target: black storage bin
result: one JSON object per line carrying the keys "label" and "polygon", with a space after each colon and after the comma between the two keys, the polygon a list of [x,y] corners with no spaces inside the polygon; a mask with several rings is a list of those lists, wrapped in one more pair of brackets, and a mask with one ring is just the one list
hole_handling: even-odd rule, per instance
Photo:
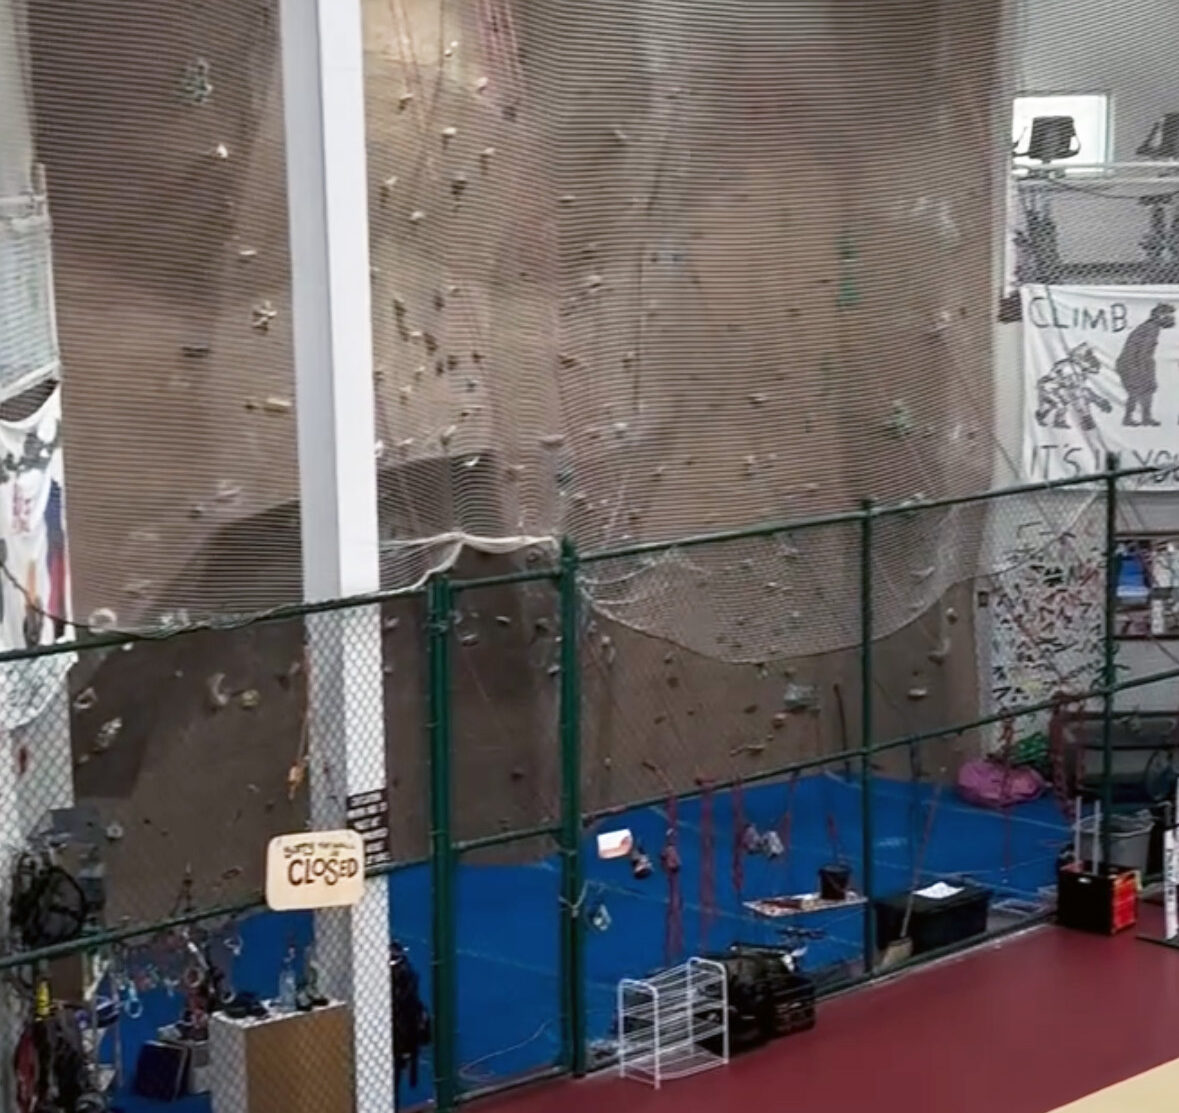
{"label": "black storage bin", "polygon": [[[960,891],[954,895],[939,899],[914,896],[908,932],[914,955],[948,947],[986,932],[991,890],[968,883],[953,885]],[[881,949],[901,938],[910,895],[905,892],[874,901],[877,946]]]}
{"label": "black storage bin", "polygon": [[[730,1051],[735,1053],[761,1045],[771,1039],[812,1028],[815,1024],[816,989],[813,980],[803,975],[790,972],[783,963],[783,951],[774,948],[736,943],[728,952],[708,957],[725,967],[729,1008]],[[721,1048],[718,1036],[707,1048],[719,1055]]]}

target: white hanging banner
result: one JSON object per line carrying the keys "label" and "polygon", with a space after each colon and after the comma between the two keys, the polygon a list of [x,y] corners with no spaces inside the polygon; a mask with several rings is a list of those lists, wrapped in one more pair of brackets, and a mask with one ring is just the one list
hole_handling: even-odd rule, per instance
{"label": "white hanging banner", "polygon": [[[61,434],[62,423],[60,387],[56,387],[39,409],[25,419],[0,422],[0,650],[20,650],[44,646],[71,637],[70,593]],[[0,667],[0,727],[8,730],[37,718],[56,691],[74,659],[71,653],[6,663]]]}
{"label": "white hanging banner", "polygon": [[1179,488],[1179,331],[1176,327],[1179,287],[1085,287],[1026,285],[1021,290],[1023,318],[1024,443],[1022,464],[1025,479],[1034,482],[1069,478],[1104,470],[1107,453],[1118,453],[1122,467],[1152,467],[1176,470],[1144,479],[1146,485],[1167,489]]}

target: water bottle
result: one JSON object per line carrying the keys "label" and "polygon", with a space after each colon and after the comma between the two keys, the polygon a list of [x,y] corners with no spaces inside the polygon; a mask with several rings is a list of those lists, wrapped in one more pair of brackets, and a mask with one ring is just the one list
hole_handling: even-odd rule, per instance
{"label": "water bottle", "polygon": [[296,1007],[297,989],[297,981],[291,958],[289,956],[284,962],[279,976],[277,1006],[280,1011],[294,1011]]}

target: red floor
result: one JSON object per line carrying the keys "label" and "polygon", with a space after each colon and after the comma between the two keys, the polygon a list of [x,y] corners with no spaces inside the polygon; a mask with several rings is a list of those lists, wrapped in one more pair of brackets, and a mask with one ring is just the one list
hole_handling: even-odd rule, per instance
{"label": "red floor", "polygon": [[478,1106],[496,1113],[822,1113],[1042,1113],[1179,1056],[1179,952],[1141,942],[1131,933],[1107,940],[1047,927],[989,949],[821,1004],[817,1029],[734,1060],[730,1066],[666,1085],[660,1092],[607,1073],[581,1082],[565,1081],[525,1089]]}

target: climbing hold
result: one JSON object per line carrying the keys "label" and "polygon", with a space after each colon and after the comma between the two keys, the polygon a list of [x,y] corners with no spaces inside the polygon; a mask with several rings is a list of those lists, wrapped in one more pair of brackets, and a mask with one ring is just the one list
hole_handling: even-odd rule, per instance
{"label": "climbing hold", "polygon": [[559,664],[553,663],[546,669],[548,677],[555,677],[559,675],[561,670]]}
{"label": "climbing hold", "polygon": [[772,717],[771,722],[774,729],[779,730],[785,726],[787,721],[787,716],[784,712],[779,712]]}
{"label": "climbing hold", "polygon": [[104,752],[108,750],[115,740],[122,729],[123,723],[121,717],[115,717],[102,724],[97,734],[94,747],[95,752]]}
{"label": "climbing hold", "polygon": [[892,403],[890,415],[884,426],[886,432],[897,437],[905,437],[914,430],[914,421],[912,415],[904,401],[897,400]]}
{"label": "climbing hold", "polygon": [[124,835],[124,829],[117,821],[113,821],[105,827],[105,835],[108,840],[113,842],[122,839]]}
{"label": "climbing hold", "polygon": [[207,344],[186,344],[181,346],[181,352],[185,357],[192,358],[202,358],[208,356],[211,352],[211,347]]}
{"label": "climbing hold", "polygon": [[477,79],[474,86],[476,91],[481,93],[485,91],[489,83],[489,80],[485,75]]}
{"label": "climbing hold", "polygon": [[614,127],[612,130],[612,134],[615,139],[620,145],[628,142],[628,137],[622,129],[618,127]]}
{"label": "climbing hold", "polygon": [[250,710],[256,709],[260,703],[260,693],[255,689],[248,689],[240,693],[238,700],[239,704],[243,709]]}
{"label": "climbing hold", "polygon": [[444,57],[449,58],[453,56],[459,45],[458,40],[452,40],[443,51]]}
{"label": "climbing hold", "polygon": [[87,624],[90,630],[97,632],[106,632],[114,629],[117,624],[117,617],[115,612],[109,608],[101,607],[91,612]]}
{"label": "climbing hold", "polygon": [[208,61],[199,57],[187,64],[180,82],[180,91],[184,98],[194,105],[202,105],[212,96],[213,86],[209,78],[210,67]]}
{"label": "climbing hold", "polygon": [[929,651],[927,657],[932,663],[941,664],[945,662],[949,655],[951,650],[951,640],[947,636],[937,647]]}
{"label": "climbing hold", "polygon": [[908,689],[907,695],[909,699],[916,702],[925,699],[929,694],[928,688],[922,685],[914,685]]}
{"label": "climbing hold", "polygon": [[551,434],[540,437],[540,444],[545,447],[554,448],[563,444],[565,439],[563,435],[559,434]]}
{"label": "climbing hold", "polygon": [[945,609],[945,618],[948,623],[955,624],[958,620],[958,615],[956,611],[952,606]]}
{"label": "climbing hold", "polygon": [[786,711],[794,713],[818,709],[818,696],[816,688],[812,685],[807,685],[796,683],[790,683],[786,687],[783,697],[783,701]]}
{"label": "climbing hold", "polygon": [[587,289],[594,290],[601,288],[603,281],[602,277],[596,273],[591,273],[585,280],[585,285]]}
{"label": "climbing hold", "polygon": [[559,200],[559,204],[566,206],[576,203],[577,199],[576,195],[572,193],[567,193],[560,196]]}
{"label": "climbing hold", "polygon": [[448,145],[450,141],[454,139],[457,135],[457,128],[453,126],[448,126],[442,129],[441,134],[442,141],[444,146]]}
{"label": "climbing hold", "polygon": [[403,404],[408,403],[409,400],[412,394],[412,387],[409,385],[404,385],[399,388],[399,394]]}
{"label": "climbing hold", "polygon": [[219,161],[224,161],[228,159],[229,155],[229,150],[225,143],[218,143],[208,151],[208,155],[213,159]]}
{"label": "climbing hold", "polygon": [[451,425],[443,429],[439,434],[439,442],[444,447],[448,446],[457,430],[457,426]]}
{"label": "climbing hold", "polygon": [[398,176],[392,175],[383,180],[380,187],[380,193],[382,201],[387,201],[390,197],[398,182]]}
{"label": "climbing hold", "polygon": [[258,253],[257,249],[249,247],[244,247],[239,249],[238,254],[239,261],[246,262],[251,260],[257,257]]}
{"label": "climbing hold", "polygon": [[277,311],[269,300],[265,300],[252,307],[252,327],[261,331],[269,331],[270,325],[277,315]]}
{"label": "climbing hold", "polygon": [[757,406],[763,405],[767,400],[767,395],[763,392],[755,392],[749,395],[749,400],[752,405]]}
{"label": "climbing hold", "polygon": [[147,592],[151,585],[151,580],[146,578],[135,580],[128,583],[124,586],[124,592],[130,596],[138,598],[143,596]]}
{"label": "climbing hold", "polygon": [[291,411],[293,404],[291,399],[286,397],[275,395],[271,395],[266,398],[263,404],[263,408],[268,412],[273,413],[286,413]]}
{"label": "climbing hold", "polygon": [[398,110],[399,112],[403,111],[414,98],[414,93],[406,91],[401,94],[398,99]]}
{"label": "climbing hold", "polygon": [[387,632],[395,631],[399,628],[400,620],[398,616],[389,616],[382,619],[382,629]]}
{"label": "climbing hold", "polygon": [[195,519],[202,517],[205,512],[205,508],[203,504],[198,502],[192,505],[189,510],[189,517]]}
{"label": "climbing hold", "polygon": [[225,690],[224,685],[226,678],[224,673],[219,672],[212,675],[208,680],[206,685],[210,705],[213,710],[218,710],[227,706],[230,701],[230,693]]}
{"label": "climbing hold", "polygon": [[489,146],[484,148],[480,153],[480,160],[482,169],[486,171],[491,159],[495,156],[496,152],[494,147]]}
{"label": "climbing hold", "polygon": [[930,578],[936,570],[935,564],[918,569],[911,570],[911,576],[915,581],[920,582]]}
{"label": "climbing hold", "polygon": [[93,687],[88,687],[78,694],[73,701],[73,706],[76,711],[80,712],[85,712],[93,708],[98,702],[97,694]]}
{"label": "climbing hold", "polygon": [[510,617],[506,615],[497,615],[495,619],[498,626],[507,627],[511,625],[512,621]]}
{"label": "climbing hold", "polygon": [[421,210],[415,210],[409,215],[409,222],[416,225],[425,219],[425,213]]}
{"label": "climbing hold", "polygon": [[230,480],[223,479],[218,481],[218,487],[214,497],[219,502],[225,502],[232,501],[239,497],[241,493],[241,487]]}
{"label": "climbing hold", "polygon": [[478,634],[474,633],[464,634],[460,639],[460,645],[467,647],[471,647],[477,645],[479,641]]}

